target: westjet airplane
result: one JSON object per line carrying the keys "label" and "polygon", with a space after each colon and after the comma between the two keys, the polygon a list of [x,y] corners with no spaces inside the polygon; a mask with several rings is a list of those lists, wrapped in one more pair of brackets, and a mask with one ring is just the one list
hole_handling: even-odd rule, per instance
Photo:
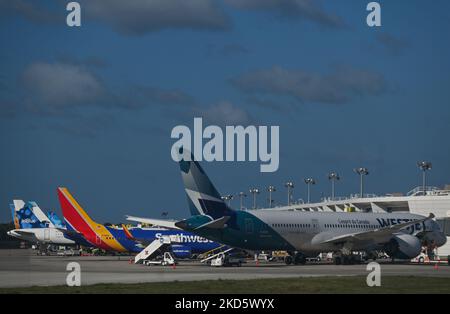
{"label": "westjet airplane", "polygon": [[[177,227],[215,241],[234,247],[253,251],[268,250],[288,250],[289,256],[284,260],[288,264],[304,264],[307,257],[312,257],[324,252],[334,252],[336,264],[347,264],[354,261],[353,252],[366,252],[373,257],[377,251],[385,251],[391,258],[410,259],[419,255],[423,246],[439,247],[446,243],[446,237],[434,219],[433,213],[428,217],[407,213],[356,213],[312,212],[260,210],[234,210],[229,208],[198,163],[184,158],[179,163],[192,217],[174,223]],[[180,154],[184,154],[181,148]]]}
{"label": "westjet airplane", "polygon": [[193,255],[200,254],[207,252],[222,246],[221,244],[214,242],[192,233],[177,229],[173,230],[160,228],[142,228],[136,227],[130,228],[109,226],[97,223],[91,219],[88,215],[66,188],[58,188],[58,197],[66,224],[68,230],[82,235],[91,245],[107,251],[124,252],[141,252],[147,245],[164,236],[170,236],[176,240],[176,244],[172,244],[172,251],[176,257],[183,258],[188,258]]}
{"label": "westjet airplane", "polygon": [[62,225],[53,223],[58,218],[54,212],[51,217],[47,217],[39,207],[36,202],[28,202],[26,203],[22,200],[14,200],[10,206],[15,227],[16,228],[7,232],[8,235],[19,239],[25,241],[42,244],[62,245],[67,246],[81,244],[79,245],[90,246],[81,236],[75,233],[68,232]]}

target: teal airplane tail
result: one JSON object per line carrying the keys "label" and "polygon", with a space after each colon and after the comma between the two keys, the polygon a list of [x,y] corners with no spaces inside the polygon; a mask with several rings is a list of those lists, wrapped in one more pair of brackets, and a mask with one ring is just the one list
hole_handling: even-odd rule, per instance
{"label": "teal airplane tail", "polygon": [[201,215],[206,215],[216,219],[226,216],[231,216],[233,210],[229,208],[225,202],[221,198],[221,196],[202,168],[189,151],[180,148],[179,152],[182,157],[179,163],[190,210],[192,216]]}

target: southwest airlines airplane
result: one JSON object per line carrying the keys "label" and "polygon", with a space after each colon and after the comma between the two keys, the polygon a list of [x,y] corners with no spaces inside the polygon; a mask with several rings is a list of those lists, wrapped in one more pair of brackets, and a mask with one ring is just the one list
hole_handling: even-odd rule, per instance
{"label": "southwest airlines airplane", "polygon": [[314,212],[259,210],[242,211],[229,208],[198,163],[186,153],[179,163],[192,217],[175,223],[177,227],[204,237],[233,247],[250,250],[286,250],[290,254],[285,263],[304,264],[307,256],[315,256],[323,252],[335,252],[335,264],[348,263],[353,261],[352,252],[366,251],[371,257],[378,251],[385,251],[391,258],[410,259],[419,255],[423,246],[439,247],[445,244],[447,238],[441,231],[432,214],[428,217],[407,213],[354,213]]}
{"label": "southwest airlines airplane", "polygon": [[172,244],[172,250],[175,257],[186,258],[218,248],[223,245],[199,236],[179,229],[174,230],[158,228],[141,228],[135,227],[127,229],[124,225],[120,228],[100,224],[93,221],[66,188],[59,187],[57,191],[62,211],[68,230],[82,235],[91,245],[107,251],[124,252],[141,252],[147,245],[163,236],[175,236],[177,240],[178,244]]}
{"label": "southwest airlines airplane", "polygon": [[61,220],[53,212],[49,213],[50,217],[47,217],[35,202],[28,202],[26,203],[22,200],[14,200],[10,206],[15,227],[15,229],[8,231],[7,234],[18,239],[35,243],[70,246],[80,244],[78,245],[90,246],[90,244],[85,241],[83,237],[75,233],[68,232],[61,223],[56,222]]}

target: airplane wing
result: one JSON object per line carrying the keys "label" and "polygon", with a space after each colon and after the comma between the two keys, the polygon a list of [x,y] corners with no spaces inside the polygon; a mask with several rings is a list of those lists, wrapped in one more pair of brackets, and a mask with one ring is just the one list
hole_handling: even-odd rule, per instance
{"label": "airplane wing", "polygon": [[148,218],[144,218],[132,216],[126,216],[126,219],[130,221],[141,223],[154,225],[171,229],[180,229],[175,225],[176,221],[165,220]]}
{"label": "airplane wing", "polygon": [[14,230],[15,233],[22,235],[35,235],[34,232],[30,231],[28,231],[25,229],[20,229],[18,230]]}
{"label": "airplane wing", "polygon": [[80,236],[84,237],[83,234],[77,231],[68,230],[63,228],[54,228],[56,229],[65,235],[70,236],[68,237],[73,236]]}
{"label": "airplane wing", "polygon": [[38,241],[36,236],[32,229],[15,229],[10,231],[9,231],[6,233],[10,236],[22,239],[25,237],[27,240],[28,241]]}
{"label": "airplane wing", "polygon": [[221,229],[225,228],[225,224],[227,223],[230,218],[230,216],[223,216],[223,217],[213,220],[211,220],[198,226],[194,228],[191,226],[189,226],[189,219],[182,220],[175,223],[176,226],[183,230],[197,230],[205,228],[210,229]]}
{"label": "airplane wing", "polygon": [[353,242],[362,241],[360,242],[369,241],[373,241],[378,243],[382,243],[388,241],[392,236],[395,233],[410,226],[423,222],[427,220],[436,217],[431,213],[427,218],[421,219],[400,224],[390,226],[383,228],[365,232],[354,233],[342,235],[330,238],[322,241],[321,243],[327,243],[342,244],[348,242]]}
{"label": "airplane wing", "polygon": [[202,228],[216,229],[220,229],[224,228],[226,223],[230,218],[230,216],[224,216],[220,218],[219,219],[213,220],[200,226],[196,228],[196,230]]}

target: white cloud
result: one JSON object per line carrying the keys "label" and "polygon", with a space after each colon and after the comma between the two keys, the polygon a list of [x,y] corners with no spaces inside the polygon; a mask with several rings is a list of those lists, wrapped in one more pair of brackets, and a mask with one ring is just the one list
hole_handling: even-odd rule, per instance
{"label": "white cloud", "polygon": [[308,20],[328,27],[344,27],[345,25],[344,21],[338,16],[328,12],[320,5],[320,1],[316,0],[225,0],[226,3],[238,9],[264,11],[282,18],[290,18],[294,19],[296,18]]}
{"label": "white cloud", "polygon": [[229,19],[217,1],[211,0],[135,0],[131,1],[117,0],[88,0],[80,2],[86,13],[92,20],[105,22],[121,33],[131,35],[141,35],[146,33],[163,29],[180,28],[212,30],[223,30],[229,28]]}
{"label": "white cloud", "polygon": [[38,103],[43,103],[50,106],[57,107],[64,107],[69,105],[90,104],[101,98],[104,94],[104,88],[98,78],[81,66],[61,63],[48,63],[39,62],[29,65],[25,70],[22,78],[25,86],[32,94],[33,100]]}
{"label": "white cloud", "polygon": [[222,125],[245,125],[249,123],[251,119],[249,113],[245,110],[237,107],[230,102],[226,101],[222,101],[218,103],[209,107],[196,110],[196,116],[202,116],[207,122],[211,124]]}
{"label": "white cloud", "polygon": [[317,103],[323,103],[336,104],[348,102],[357,97],[380,94],[386,90],[386,83],[384,78],[381,74],[367,70],[346,66],[340,66],[325,74],[309,72],[301,70],[290,70],[277,66],[271,68],[253,71],[243,74],[231,80],[232,85],[247,94],[262,94],[284,96],[290,96],[301,101],[307,101]]}

